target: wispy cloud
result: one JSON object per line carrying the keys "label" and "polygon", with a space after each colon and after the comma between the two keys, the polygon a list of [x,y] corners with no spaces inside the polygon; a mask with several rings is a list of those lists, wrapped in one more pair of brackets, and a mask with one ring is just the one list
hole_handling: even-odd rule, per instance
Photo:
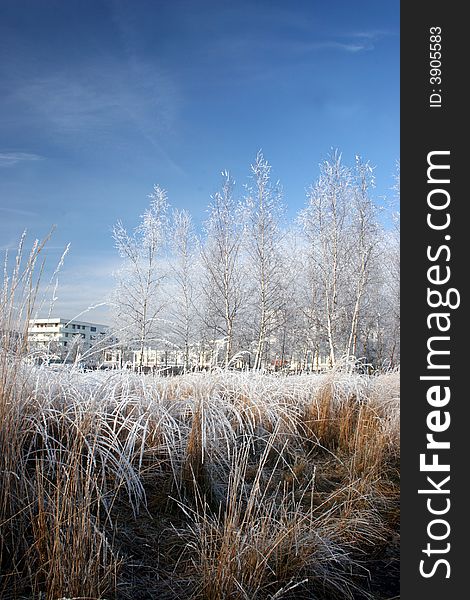
{"label": "wispy cloud", "polygon": [[393,33],[382,30],[362,30],[335,36],[329,39],[319,40],[312,42],[302,44],[305,51],[316,50],[329,49],[347,52],[348,53],[355,53],[374,50],[376,43],[386,36],[394,35]]}
{"label": "wispy cloud", "polygon": [[356,31],[351,33],[351,37],[360,38],[364,39],[377,40],[381,38],[389,36],[398,35],[398,33],[391,31],[376,29],[374,30],[368,30]]}
{"label": "wispy cloud", "polygon": [[133,124],[139,128],[144,124],[149,134],[155,134],[170,130],[174,124],[174,108],[176,104],[169,83],[164,77],[159,75],[157,69],[140,69],[140,73],[130,72],[122,66],[114,68],[95,65],[84,72],[78,69],[73,73],[56,73],[41,77],[33,78],[26,82],[19,83],[14,95],[19,102],[28,107],[30,113],[42,118],[44,124],[51,128],[51,133],[66,135],[110,133],[119,121],[123,127]]}
{"label": "wispy cloud", "polygon": [[66,258],[64,266],[58,273],[58,286],[55,290],[55,277],[50,284],[48,276],[44,276],[36,307],[38,315],[46,315],[52,309],[53,314],[66,318],[77,318],[79,314],[81,319],[97,322],[110,322],[109,309],[110,296],[115,284],[112,274],[120,264],[120,259],[116,257],[105,257],[101,256],[99,261],[94,257],[80,257],[78,265],[72,256]]}
{"label": "wispy cloud", "polygon": [[1,212],[5,212],[11,215],[14,215],[30,217],[35,217],[39,214],[38,213],[33,211],[22,209],[10,207],[2,206],[0,206],[0,210]]}
{"label": "wispy cloud", "polygon": [[271,60],[276,55],[286,61],[298,61],[300,57],[306,57],[319,52],[335,52],[353,54],[374,50],[375,44],[379,37],[379,32],[334,36],[322,39],[303,39],[291,37],[277,38],[270,36],[263,36],[247,33],[243,37],[235,36],[228,36],[208,42],[215,48],[214,55],[227,57],[238,66],[240,56],[247,57],[255,57],[245,63],[253,70],[257,60]]}
{"label": "wispy cloud", "polygon": [[32,153],[18,152],[0,152],[0,167],[10,167],[16,165],[20,163],[36,161],[43,160],[44,157],[37,154]]}
{"label": "wispy cloud", "polygon": [[309,51],[328,49],[343,51],[349,53],[357,53],[362,51],[371,50],[373,49],[373,45],[369,41],[359,42],[343,42],[331,40],[327,40],[304,45],[304,50]]}
{"label": "wispy cloud", "polygon": [[[27,79],[22,79],[10,74],[10,89],[5,100],[10,107],[15,106],[24,126],[37,130],[39,135],[60,146],[87,147],[92,143],[94,148],[123,148],[130,139],[144,139],[164,161],[181,174],[181,169],[168,154],[165,149],[167,140],[177,134],[181,98],[172,76],[157,65],[129,60],[121,62],[109,58],[80,64],[73,71],[56,69],[53,73],[45,71]],[[26,160],[39,160],[40,156],[24,153],[5,153],[0,156],[0,166],[10,166]]]}

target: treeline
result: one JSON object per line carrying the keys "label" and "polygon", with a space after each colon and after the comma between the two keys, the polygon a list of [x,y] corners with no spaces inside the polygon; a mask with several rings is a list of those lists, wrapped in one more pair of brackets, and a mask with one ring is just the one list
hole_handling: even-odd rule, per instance
{"label": "treeline", "polygon": [[[320,175],[308,190],[305,205],[291,222],[287,222],[280,183],[272,179],[270,165],[259,151],[251,167],[249,182],[240,195],[230,174],[223,171],[220,189],[212,196],[202,233],[197,234],[189,211],[170,208],[165,190],[155,185],[148,206],[137,229],[129,233],[120,221],[113,228],[114,241],[122,259],[122,267],[116,275],[116,287],[113,300],[115,328],[120,339],[137,349],[148,347],[180,350],[187,368],[192,366],[195,346],[213,352],[219,365],[228,366],[241,356],[254,368],[295,363],[307,365],[326,357],[331,365],[344,358],[357,357],[377,366],[395,366],[399,361],[399,229],[396,215],[392,216],[393,226],[373,200],[374,176],[370,164],[357,157],[353,166],[345,165],[339,152],[334,151],[320,164]],[[399,197],[399,172],[393,200]]]}

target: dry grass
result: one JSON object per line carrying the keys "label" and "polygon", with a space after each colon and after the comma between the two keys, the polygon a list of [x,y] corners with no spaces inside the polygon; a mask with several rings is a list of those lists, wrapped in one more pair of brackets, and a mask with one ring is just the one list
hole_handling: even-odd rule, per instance
{"label": "dry grass", "polygon": [[[33,270],[40,244],[21,268],[21,260],[2,295],[0,370],[0,595],[4,599],[114,598],[251,599],[309,598],[320,600],[396,596],[397,547],[399,516],[399,373],[368,376],[339,370],[325,375],[282,376],[224,371],[168,377],[144,376],[127,372],[79,373],[72,367],[58,371],[30,362],[23,337],[11,334],[22,329],[34,291]],[[385,564],[391,581],[381,581],[377,574]]]}
{"label": "dry grass", "polygon": [[72,369],[55,372],[17,359],[14,383],[2,394],[1,449],[1,552],[4,598],[43,591],[46,598],[79,597],[98,598],[125,595],[126,565],[135,550],[118,542],[125,513],[136,524],[150,520],[149,537],[162,534],[161,526],[174,530],[171,550],[160,550],[151,539],[146,542],[157,557],[155,569],[163,562],[161,578],[180,582],[188,598],[261,598],[280,597],[357,598],[357,589],[367,589],[367,560],[384,548],[398,524],[398,491],[397,374],[373,377],[350,374],[286,377],[244,373],[191,374],[172,378],[147,377],[130,373],[78,373]]}

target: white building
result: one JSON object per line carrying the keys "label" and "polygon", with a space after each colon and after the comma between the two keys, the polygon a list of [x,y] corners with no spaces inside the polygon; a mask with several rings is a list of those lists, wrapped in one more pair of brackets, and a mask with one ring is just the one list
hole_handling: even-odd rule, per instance
{"label": "white building", "polygon": [[[132,368],[136,370],[141,368],[154,370],[179,369],[183,370],[186,364],[186,355],[184,350],[176,348],[157,349],[150,347],[144,347],[143,352],[140,350],[133,350]],[[188,368],[203,369],[215,365],[210,348],[206,348],[201,344],[196,343],[190,346],[188,357]]]}
{"label": "white building", "polygon": [[76,356],[77,351],[81,356],[99,344],[103,347],[112,345],[115,340],[109,338],[109,330],[108,326],[88,322],[61,318],[38,318],[40,319],[30,319],[28,329],[28,344],[35,349],[52,352],[62,358],[73,352]]}
{"label": "white building", "polygon": [[[142,354],[142,350],[133,350],[133,368],[137,369],[141,366],[155,369],[159,368],[163,369],[167,367],[183,367],[185,363],[185,359],[184,352],[178,349],[172,350],[167,350],[157,349],[149,347],[145,347]],[[191,353],[191,358],[193,363],[194,359]]]}

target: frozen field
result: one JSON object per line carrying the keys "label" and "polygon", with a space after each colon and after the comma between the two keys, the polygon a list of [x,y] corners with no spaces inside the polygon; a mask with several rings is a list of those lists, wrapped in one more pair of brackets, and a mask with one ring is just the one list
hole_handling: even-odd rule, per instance
{"label": "frozen field", "polygon": [[0,397],[0,555],[2,563],[1,595],[5,598],[41,597],[134,598],[390,598],[398,593],[399,449],[399,373],[389,373],[371,377],[338,371],[323,375],[283,376],[221,371],[162,378],[123,372],[78,373],[72,369],[56,371],[22,362],[2,361]]}

